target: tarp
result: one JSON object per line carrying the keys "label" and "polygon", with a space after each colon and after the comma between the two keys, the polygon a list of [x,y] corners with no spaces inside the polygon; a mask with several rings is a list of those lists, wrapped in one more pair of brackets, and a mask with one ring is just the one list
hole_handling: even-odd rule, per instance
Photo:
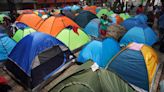
{"label": "tarp", "polygon": [[13,37],[13,41],[14,39],[17,43],[18,42],[23,38],[28,35],[34,32],[36,32],[34,29],[30,28],[26,28],[22,30],[21,29],[17,30]]}
{"label": "tarp", "polygon": [[120,79],[120,78],[110,71],[105,70],[101,69],[94,72],[93,72],[91,68],[90,67],[94,64],[90,61],[88,61],[88,62],[80,66],[79,68],[72,70],[72,74],[71,74],[67,76],[62,77],[64,78],[59,78],[59,79],[56,83],[55,81],[55,85],[50,92],[134,92],[134,91],[127,83]]}
{"label": "tarp", "polygon": [[120,41],[120,44],[128,45],[129,43],[134,42],[146,44],[150,46],[151,46],[158,41],[158,36],[157,35],[150,27],[141,25],[137,27],[134,27],[128,31]]}
{"label": "tarp", "polygon": [[4,34],[0,33],[0,61],[2,61],[7,60],[8,56],[16,44],[16,42],[15,42],[6,35],[8,34]]}
{"label": "tarp", "polygon": [[118,40],[116,41],[120,40],[120,38],[124,36],[127,31],[126,30],[123,26],[117,24],[114,24],[110,25],[107,29],[107,37],[112,37],[116,40]]}
{"label": "tarp", "polygon": [[85,26],[93,19],[98,17],[94,14],[88,11],[81,11],[78,16],[75,17],[75,21],[80,27],[85,28]]}
{"label": "tarp", "polygon": [[64,29],[55,37],[58,39],[62,42],[68,47],[69,47],[70,50],[74,50],[84,45],[90,41],[90,37],[89,39],[88,35],[85,34],[81,29],[77,29],[77,32],[75,32],[71,29],[66,28],[68,29]]}
{"label": "tarp", "polygon": [[21,22],[25,24],[34,29],[37,29],[43,21],[42,18],[35,14],[23,14],[21,15],[15,20]]}
{"label": "tarp", "polygon": [[91,60],[97,64],[101,67],[103,67],[104,68],[107,64],[110,59],[112,59],[113,56],[117,54],[120,50],[119,44],[112,38],[108,38],[106,39],[102,42],[98,41],[93,41],[91,42],[82,49],[78,57],[78,62],[82,62],[83,63],[87,62],[87,60]]}
{"label": "tarp", "polygon": [[89,35],[97,38],[98,36],[99,38],[100,33],[99,35],[100,27],[100,19],[94,19],[92,20],[88,23],[84,29],[84,32]]}
{"label": "tarp", "polygon": [[31,74],[32,64],[34,59],[38,54],[42,52],[48,48],[50,48],[56,45],[63,45],[64,47],[64,44],[58,40],[51,36],[50,35],[38,32],[35,32],[25,37],[20,41],[17,43],[15,47],[10,54],[9,57],[10,60],[15,63],[29,76],[31,76]]}
{"label": "tarp", "polygon": [[[107,69],[112,71],[114,72],[124,80],[128,82],[131,86],[131,84],[136,86],[147,91],[152,87],[153,79],[155,76],[157,70],[158,62],[158,57],[154,50],[150,47],[142,44],[133,43],[129,45],[121,51],[109,62],[109,66],[107,66]],[[139,89],[138,90],[139,92]]]}
{"label": "tarp", "polygon": [[75,27],[79,27],[76,23],[67,17],[65,16],[58,16],[56,17],[52,16],[50,17],[44,21],[38,29],[38,31],[43,32],[49,34],[53,36],[55,36],[59,33],[65,28],[69,26]]}

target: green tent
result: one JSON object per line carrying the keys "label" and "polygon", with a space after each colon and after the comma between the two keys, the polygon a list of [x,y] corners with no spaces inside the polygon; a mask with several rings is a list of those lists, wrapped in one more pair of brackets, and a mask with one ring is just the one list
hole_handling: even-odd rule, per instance
{"label": "green tent", "polygon": [[100,69],[94,72],[92,71],[91,67],[93,64],[94,63],[90,61],[86,63],[80,66],[80,67],[71,71],[73,72],[69,74],[71,75],[67,75],[61,78],[58,78],[58,80],[54,82],[54,86],[53,87],[50,91],[51,92],[135,92],[131,86],[129,86],[126,82],[121,79],[116,75],[108,70]]}
{"label": "green tent", "polygon": [[128,13],[120,13],[119,16],[125,20],[131,17]]}
{"label": "green tent", "polygon": [[99,17],[99,18],[104,14],[108,15],[106,16],[110,16],[115,13],[112,11],[109,12],[107,9],[102,9],[97,13],[97,17]]}
{"label": "green tent", "polygon": [[36,32],[34,29],[30,28],[25,28],[24,30],[18,29],[15,34],[14,33],[13,40],[16,40],[14,41],[19,42],[22,38],[31,33]]}
{"label": "green tent", "polygon": [[112,11],[111,10],[108,14],[108,16],[113,16],[111,15],[116,14]]}
{"label": "green tent", "polygon": [[68,46],[71,51],[76,49],[82,46],[90,41],[90,39],[88,35],[87,35],[80,29],[77,30],[77,33],[70,29],[64,29],[55,37],[58,39],[63,42],[66,46]]}
{"label": "green tent", "polygon": [[3,23],[4,21],[4,17],[6,17],[10,19],[9,16],[8,16],[4,14],[0,14],[0,23]]}

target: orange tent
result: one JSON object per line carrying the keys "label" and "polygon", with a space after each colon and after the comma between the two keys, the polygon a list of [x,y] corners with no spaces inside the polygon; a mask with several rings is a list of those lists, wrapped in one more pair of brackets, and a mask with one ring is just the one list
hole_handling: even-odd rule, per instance
{"label": "orange tent", "polygon": [[34,29],[37,29],[43,21],[43,19],[42,18],[35,14],[23,14],[21,15],[15,20],[21,22],[25,24]]}
{"label": "orange tent", "polygon": [[116,24],[119,24],[124,21],[123,18],[122,19],[119,15],[115,15],[117,16],[115,17],[117,22]]}
{"label": "orange tent", "polygon": [[94,14],[96,14],[96,8],[98,7],[94,6],[86,6],[83,10],[89,11],[93,13]]}
{"label": "orange tent", "polygon": [[53,36],[55,36],[61,31],[65,28],[69,26],[78,27],[79,27],[76,23],[67,17],[65,16],[58,16],[54,17],[56,16],[52,16],[50,17],[44,21],[38,29],[38,31],[43,32],[49,34]]}

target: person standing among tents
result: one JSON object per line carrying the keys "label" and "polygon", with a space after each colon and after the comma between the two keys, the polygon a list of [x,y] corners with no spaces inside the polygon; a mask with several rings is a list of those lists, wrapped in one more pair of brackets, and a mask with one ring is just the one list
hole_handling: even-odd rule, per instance
{"label": "person standing among tents", "polygon": [[139,14],[144,12],[144,8],[143,5],[139,5],[136,11],[136,14]]}
{"label": "person standing among tents", "polygon": [[162,7],[161,13],[159,18],[158,21],[159,32],[160,44],[160,51],[163,52],[164,52],[164,7]]}
{"label": "person standing among tents", "polygon": [[109,21],[108,23],[108,19],[107,15],[103,14],[101,17],[100,22],[100,33],[102,37],[105,37],[107,32],[107,28]]}

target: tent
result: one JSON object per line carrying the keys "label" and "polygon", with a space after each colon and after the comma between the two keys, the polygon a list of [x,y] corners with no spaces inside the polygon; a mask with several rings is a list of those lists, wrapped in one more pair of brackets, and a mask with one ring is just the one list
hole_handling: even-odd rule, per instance
{"label": "tent", "polygon": [[108,38],[106,39],[102,42],[98,41],[93,41],[91,42],[82,49],[78,57],[78,62],[84,63],[88,61],[86,60],[91,60],[101,67],[103,67],[103,69],[111,58],[112,60],[112,57],[120,51],[120,47],[118,43],[112,38]]}
{"label": "tent", "polygon": [[134,27],[127,32],[120,41],[120,44],[123,45],[127,45],[132,42],[134,42],[146,44],[150,46],[151,46],[158,41],[158,36],[157,35],[150,27],[141,25],[137,27]]}
{"label": "tent", "polygon": [[71,7],[71,11],[75,11],[80,10],[80,6],[76,5],[74,5]]}
{"label": "tent", "polygon": [[[126,81],[131,85],[138,91],[136,92],[149,92],[153,84],[153,78],[154,80],[156,73],[157,68],[158,70],[158,56],[154,50],[150,47],[142,44],[132,43],[126,47],[121,51],[111,60],[106,68],[114,72],[121,78]],[[143,91],[144,90],[146,91]]]}
{"label": "tent", "polygon": [[28,27],[26,24],[20,22],[16,22],[15,25],[17,29],[21,29],[22,30]]}
{"label": "tent", "polygon": [[125,20],[131,17],[128,13],[120,13],[119,16]]}
{"label": "tent", "polygon": [[75,19],[75,15],[70,11],[66,10],[64,10],[62,11],[64,15],[73,20]]}
{"label": "tent", "polygon": [[43,21],[43,19],[37,15],[35,14],[23,14],[19,16],[16,20],[16,21],[21,22],[25,24],[34,29],[37,29]]}
{"label": "tent", "polygon": [[126,82],[121,79],[116,75],[110,71],[102,69],[101,68],[96,71],[93,71],[91,68],[91,67],[93,64],[93,62],[89,61],[86,63],[85,63],[77,68],[72,70],[70,74],[65,75],[64,77],[60,78],[52,84],[54,85],[53,88],[48,92],[135,92],[132,87],[129,86]]}
{"label": "tent", "polygon": [[92,19],[86,26],[84,29],[84,32],[89,35],[97,38],[99,37],[100,24],[100,20],[98,19]]}
{"label": "tent", "polygon": [[66,6],[61,10],[65,10],[70,11],[71,10],[71,6]]}
{"label": "tent", "polygon": [[93,19],[98,17],[94,14],[88,11],[81,11],[78,16],[75,17],[75,21],[80,27],[85,28],[85,26]]}
{"label": "tent", "polygon": [[0,24],[3,23],[4,23],[4,19],[5,17],[9,19],[10,19],[10,17],[4,14],[0,14]]}
{"label": "tent", "polygon": [[148,17],[146,15],[142,14],[139,14],[134,17],[134,18],[140,21],[140,23],[145,24],[147,24]]}
{"label": "tent", "polygon": [[35,29],[30,28],[26,28],[22,30],[20,29],[17,30],[12,39],[16,41],[17,42],[18,42],[27,35],[37,31],[33,30]]}
{"label": "tent", "polygon": [[32,90],[40,86],[41,84],[43,87],[44,82],[48,81],[50,77],[52,77],[56,75],[54,74],[61,72],[60,69],[65,69],[65,65],[69,64],[70,62],[74,57],[74,56],[64,44],[55,38],[47,34],[42,33],[38,32],[35,32],[25,37],[20,41],[17,44],[10,54],[9,57],[9,61],[7,61],[5,65],[8,70],[9,71],[27,88]]}
{"label": "tent", "polygon": [[65,28],[69,26],[78,27],[79,27],[76,23],[67,17],[65,16],[58,16],[56,17],[52,16],[50,17],[44,21],[38,29],[38,31],[43,32],[49,34],[53,36],[55,36]]}
{"label": "tent", "polygon": [[107,37],[113,37],[114,39],[118,41],[120,38],[124,36],[127,31],[126,30],[123,26],[117,24],[113,24],[109,26],[108,25],[107,32]]}
{"label": "tent", "polygon": [[98,7],[94,6],[87,6],[82,9],[88,11],[89,11],[93,13],[94,14],[96,14],[96,8]]}
{"label": "tent", "polygon": [[112,23],[117,24],[119,24],[123,22],[123,17],[122,19],[119,15],[115,14],[113,14],[110,16],[109,17],[112,21]]}
{"label": "tent", "polygon": [[[134,18],[130,18],[128,19],[123,21],[120,25],[121,25],[127,29],[125,30],[130,30],[132,28],[136,26],[141,25],[141,23],[140,22],[140,21]],[[142,25],[146,25],[147,24],[142,24]]]}
{"label": "tent", "polygon": [[15,42],[6,35],[8,34],[4,34],[0,33],[0,62],[7,60],[8,56],[16,44],[16,42]]}
{"label": "tent", "polygon": [[62,42],[67,46],[68,46],[71,51],[74,50],[75,50],[81,47],[90,41],[90,37],[89,39],[88,35],[85,34],[81,29],[77,29],[77,31],[76,33],[73,29],[65,28],[67,29],[63,29],[56,37],[58,39]]}
{"label": "tent", "polygon": [[99,18],[104,14],[108,15],[106,16],[110,16],[115,13],[112,11],[108,11],[108,9],[102,9],[98,11],[100,12],[97,13],[97,17],[99,17]]}

